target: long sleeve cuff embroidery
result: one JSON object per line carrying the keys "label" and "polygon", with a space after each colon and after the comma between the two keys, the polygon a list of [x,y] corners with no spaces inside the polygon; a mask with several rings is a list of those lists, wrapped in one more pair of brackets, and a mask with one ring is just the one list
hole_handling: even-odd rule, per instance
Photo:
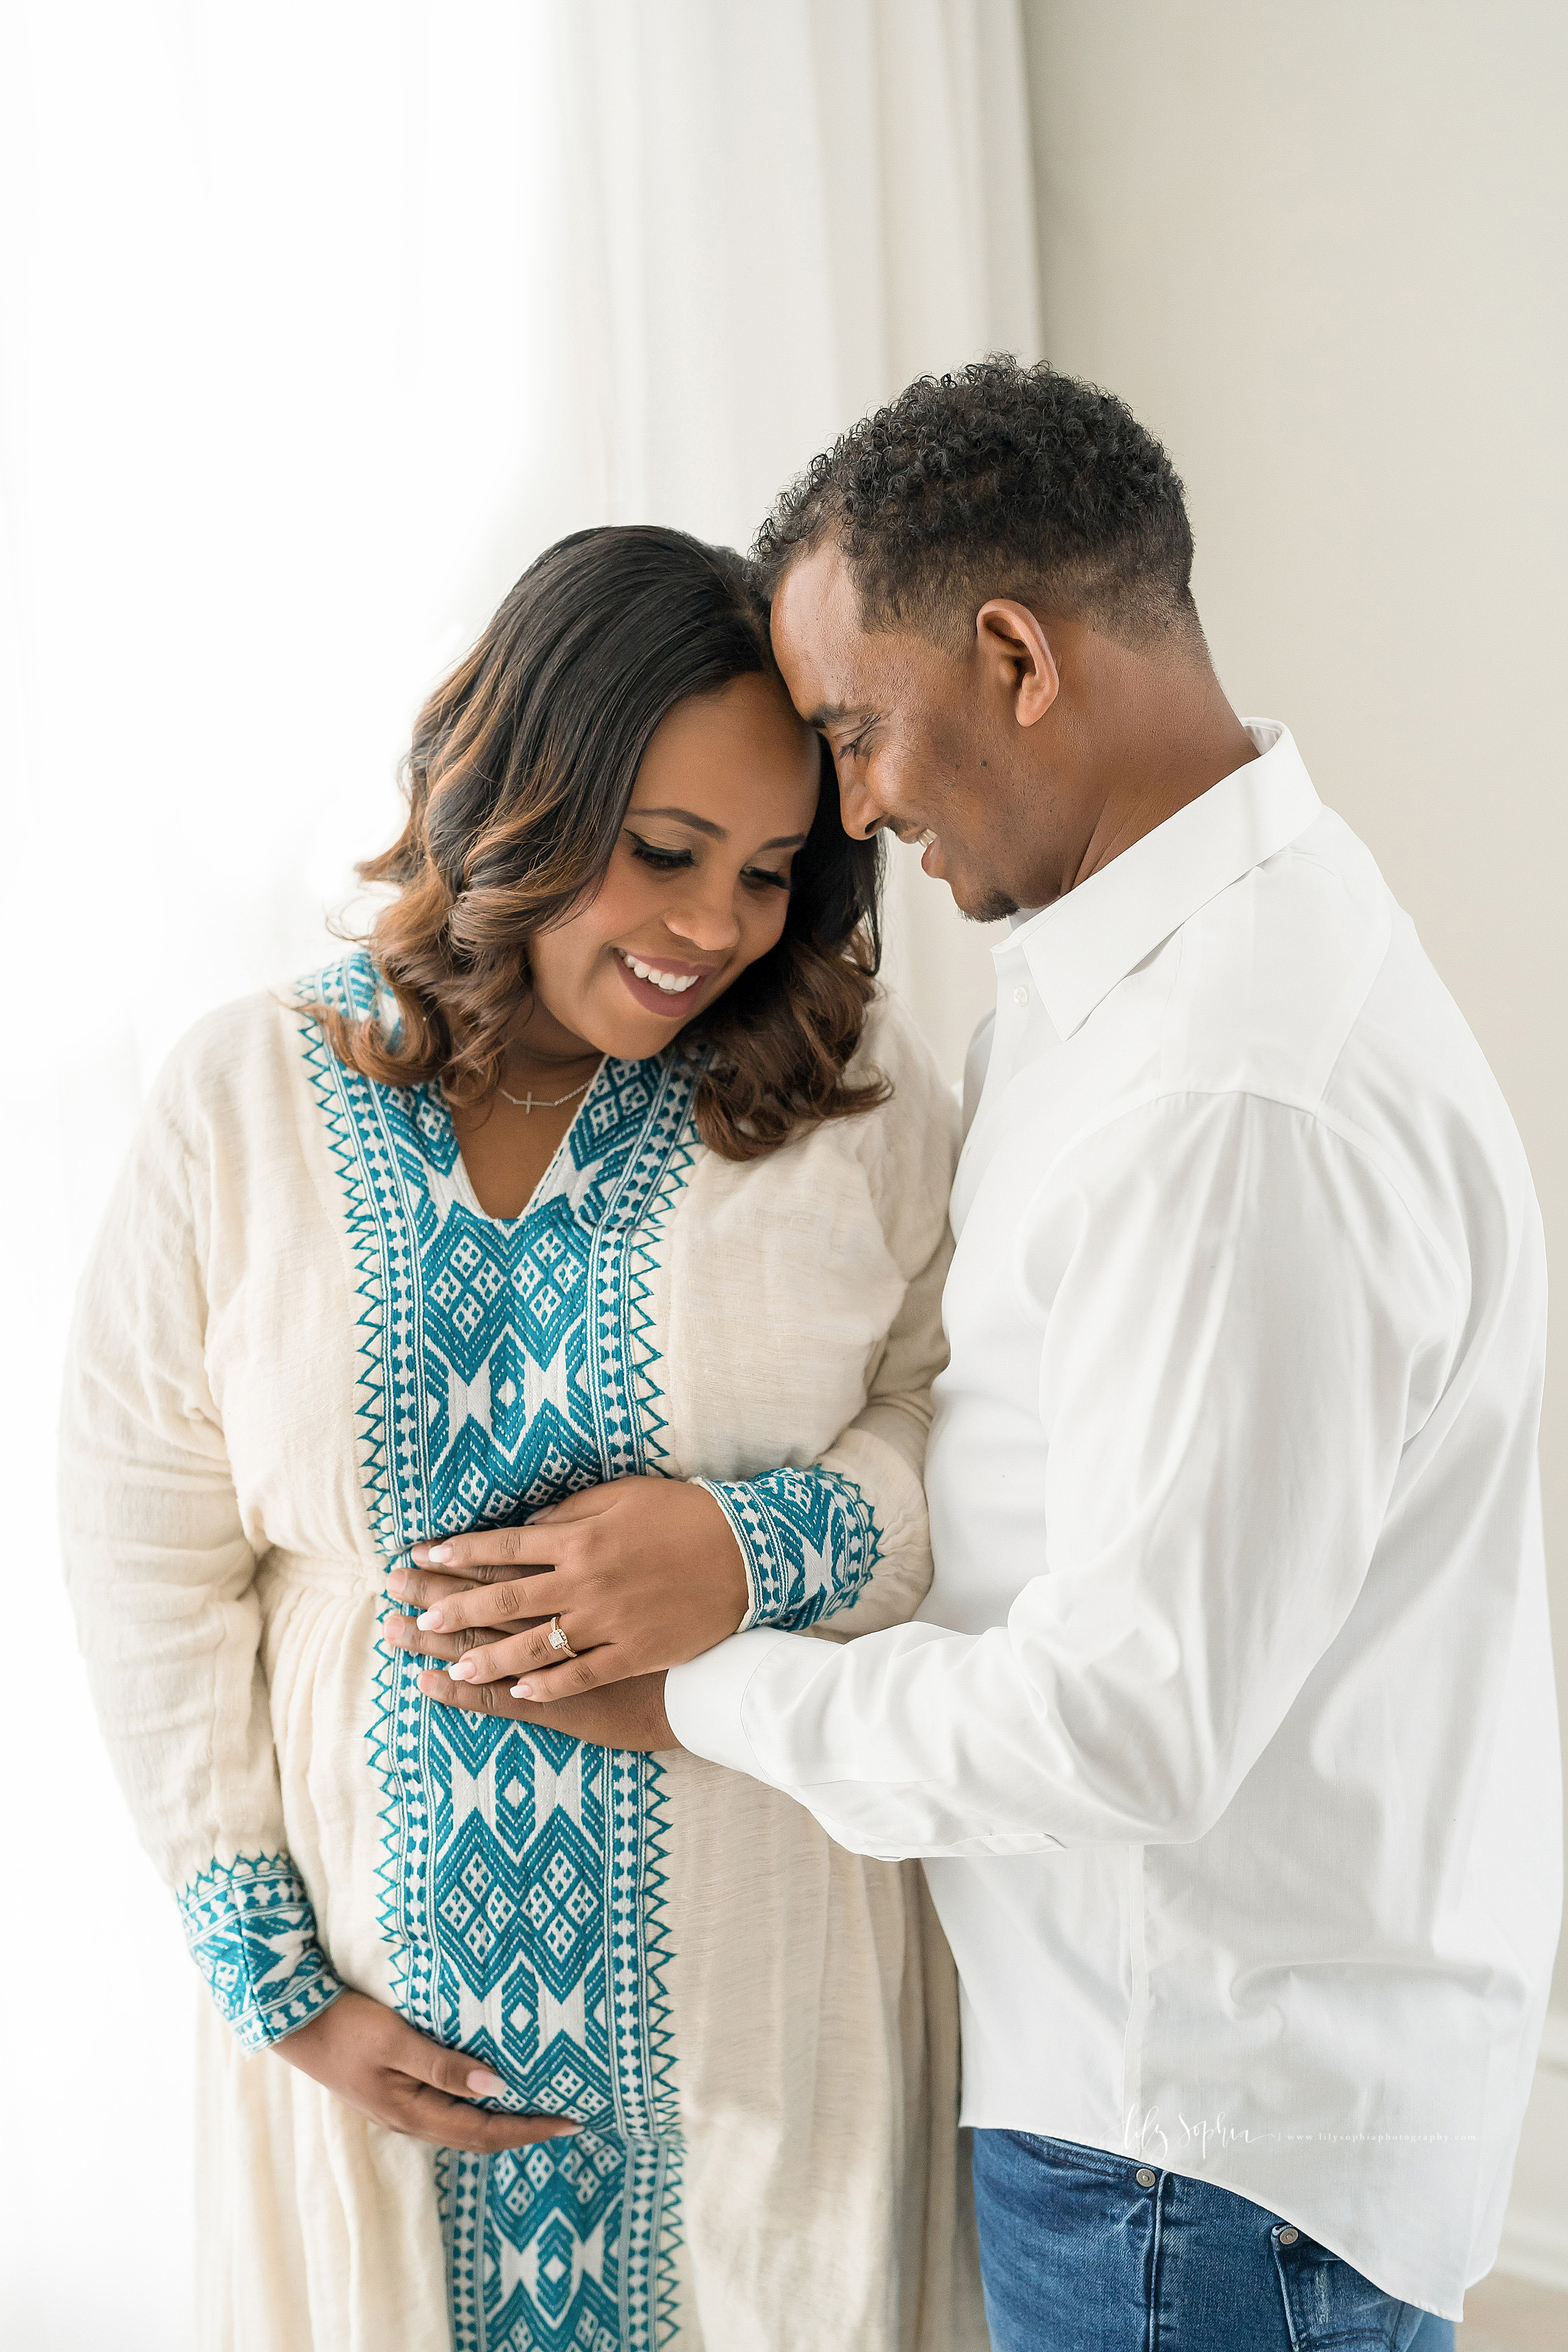
{"label": "long sleeve cuff embroidery", "polygon": [[224,2016],[248,2051],[279,2042],[307,2022],[345,1990],[317,1941],[313,1911],[297,1870],[286,1855],[238,1857],[231,1866],[215,1865],[186,1884],[177,1897],[187,1944]]}
{"label": "long sleeve cuff embroidery", "polygon": [[780,1469],[753,1480],[723,1484],[699,1480],[722,1507],[741,1548],[751,1601],[739,1631],[763,1624],[800,1631],[851,1603],[871,1577],[880,1551],[880,1536],[872,1508],[859,1486],[839,1474],[816,1467],[805,1470]]}

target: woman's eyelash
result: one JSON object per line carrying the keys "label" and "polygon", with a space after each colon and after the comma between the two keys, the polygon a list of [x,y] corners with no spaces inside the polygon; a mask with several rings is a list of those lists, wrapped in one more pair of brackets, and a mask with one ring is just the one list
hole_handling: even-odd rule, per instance
{"label": "woman's eyelash", "polygon": [[[661,873],[690,868],[696,861],[689,849],[664,849],[631,833],[627,828],[633,856]],[[743,869],[745,879],[754,887],[781,888],[787,891],[791,887],[789,875],[773,870],[750,867]]]}
{"label": "woman's eyelash", "polygon": [[842,745],[839,756],[847,759],[853,759],[858,756],[864,745],[867,735],[869,731],[868,728],[863,730],[854,740]]}
{"label": "woman's eyelash", "polygon": [[661,848],[630,834],[634,856],[661,871],[672,871],[691,866],[694,863],[693,853],[689,849],[671,850]]}

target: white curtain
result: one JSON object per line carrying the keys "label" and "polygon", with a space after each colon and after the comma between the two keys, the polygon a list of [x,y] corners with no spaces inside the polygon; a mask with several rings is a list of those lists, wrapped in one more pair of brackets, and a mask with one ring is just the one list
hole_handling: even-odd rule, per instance
{"label": "white curtain", "polygon": [[[205,1007],[318,961],[358,856],[385,842],[395,817],[392,776],[416,704],[542,543],[595,520],[661,520],[743,543],[780,485],[842,427],[918,371],[1038,342],[1032,193],[1018,0],[279,0],[264,10],[197,0],[11,0],[0,29],[0,750],[5,764],[4,943],[9,980],[7,1446],[18,1676],[5,1706],[12,1926],[6,2203],[15,2248],[0,2296],[20,2343],[176,2352],[188,2344],[187,1979],[170,1909],[138,1854],[98,1752],[55,1569],[50,1491],[54,1391],[74,1275],[147,1082],[175,1035]],[[892,962],[951,1070],[989,985],[989,957],[945,897],[900,859],[891,881]]]}

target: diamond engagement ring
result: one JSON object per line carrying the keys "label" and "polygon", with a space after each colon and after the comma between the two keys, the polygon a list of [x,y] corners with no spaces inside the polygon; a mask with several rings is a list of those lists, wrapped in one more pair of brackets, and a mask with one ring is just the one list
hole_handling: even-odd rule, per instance
{"label": "diamond engagement ring", "polygon": [[567,1659],[574,1658],[576,1654],[561,1626],[558,1615],[550,1618],[547,1636],[550,1648],[558,1654]]}

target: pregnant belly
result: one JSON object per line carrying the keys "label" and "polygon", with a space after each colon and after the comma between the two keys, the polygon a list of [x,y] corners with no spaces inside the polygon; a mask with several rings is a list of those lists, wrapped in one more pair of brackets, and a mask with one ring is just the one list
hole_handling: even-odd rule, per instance
{"label": "pregnant belly", "polygon": [[483,2056],[510,2086],[509,2105],[568,2116],[598,2130],[656,2136],[673,2126],[673,2100],[661,2100],[653,2042],[665,2004],[658,1916],[662,1902],[663,1774],[654,1759],[596,1748],[549,1730],[432,1706],[412,1692],[413,1662],[400,1662],[392,1712],[398,1726],[387,1772],[387,1922],[399,1948],[397,2003],[423,2031]]}
{"label": "pregnant belly", "polygon": [[659,2137],[674,2126],[673,2096],[663,2089],[658,2048],[666,2001],[662,1978],[664,1778],[655,1759],[590,1747],[563,1734],[431,1704],[416,1688],[422,1661],[383,1647],[377,1628],[387,1605],[378,1570],[272,1554],[261,1573],[265,1663],[290,1849],[307,1882],[329,1957],[348,1982],[396,2007],[425,2032],[484,2059],[510,2086],[507,2105],[568,2116],[599,2130]]}

